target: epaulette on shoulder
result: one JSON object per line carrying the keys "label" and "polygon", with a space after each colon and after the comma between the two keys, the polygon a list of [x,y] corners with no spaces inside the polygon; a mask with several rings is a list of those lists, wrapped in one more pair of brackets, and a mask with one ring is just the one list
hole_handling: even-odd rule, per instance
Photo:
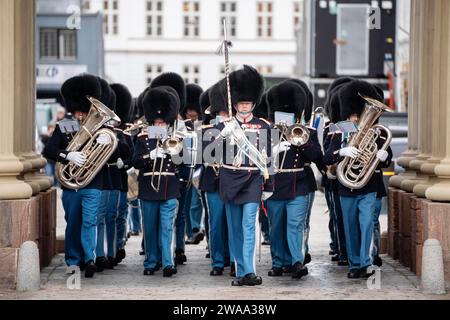
{"label": "epaulette on shoulder", "polygon": [[270,126],[271,124],[269,121],[263,118],[259,118],[260,120],[264,122],[268,125]]}

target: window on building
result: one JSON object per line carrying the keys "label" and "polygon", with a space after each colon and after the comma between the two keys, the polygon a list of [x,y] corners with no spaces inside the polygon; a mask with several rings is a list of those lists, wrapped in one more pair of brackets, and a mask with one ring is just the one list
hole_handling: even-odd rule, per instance
{"label": "window on building", "polygon": [[294,33],[299,28],[300,28],[302,22],[303,8],[303,1],[294,1],[293,4],[293,17]]}
{"label": "window on building", "polygon": [[183,76],[186,83],[192,83],[199,84],[200,70],[200,66],[198,65],[184,65],[183,68]]}
{"label": "window on building", "polygon": [[152,36],[162,36],[163,10],[163,1],[147,0],[147,35]]}
{"label": "window on building", "polygon": [[273,7],[272,2],[268,1],[257,1],[257,36],[260,38],[272,38],[272,31],[273,11]]}
{"label": "window on building", "polygon": [[91,9],[91,5],[89,4],[91,4],[90,0],[84,0],[83,3],[83,10],[88,11]]}
{"label": "window on building", "polygon": [[222,37],[224,32],[223,27],[223,20],[226,19],[227,23],[227,35],[230,37],[234,37],[236,36],[237,28],[237,6],[236,2],[232,1],[226,1],[220,3],[220,16],[221,14],[220,25],[221,35]]}
{"label": "window on building", "polygon": [[104,0],[103,3],[104,25],[104,33],[108,35],[111,34],[116,36],[119,32],[119,0]]}
{"label": "window on building", "polygon": [[163,66],[159,64],[154,65],[150,64],[148,64],[146,70],[146,79],[147,85],[150,85],[153,79],[159,75],[163,72]]}
{"label": "window on building", "polygon": [[189,1],[183,1],[183,33],[185,37],[199,37],[200,17],[200,4],[198,0],[193,0]]}
{"label": "window on building", "polygon": [[40,31],[40,59],[47,59],[72,60],[77,58],[77,35],[76,30],[63,29],[51,28],[41,28]]}

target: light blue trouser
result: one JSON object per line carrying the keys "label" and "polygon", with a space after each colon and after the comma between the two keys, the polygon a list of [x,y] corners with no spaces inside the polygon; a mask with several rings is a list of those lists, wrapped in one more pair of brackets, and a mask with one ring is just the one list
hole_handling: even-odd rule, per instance
{"label": "light blue trouser", "polygon": [[140,200],[136,199],[130,202],[130,209],[129,222],[130,228],[132,232],[141,232],[141,215]]}
{"label": "light blue trouser", "polygon": [[145,256],[144,265],[144,269],[155,268],[158,262],[161,258],[159,251],[159,247],[161,247],[162,262],[163,268],[169,267],[174,265],[173,260],[173,230],[175,213],[177,206],[177,199],[170,199],[163,201],[142,201],[144,238]]}
{"label": "light blue trouser", "polygon": [[[276,262],[272,262],[272,267],[282,267],[286,262],[286,255],[290,256],[289,264],[293,265],[298,262],[303,263],[304,261],[304,250],[303,245],[305,225],[305,221],[308,213],[309,206],[308,196],[299,196],[292,200],[268,200],[268,210],[274,222],[271,229],[271,242],[273,238],[276,243],[275,249],[277,252],[272,256],[276,256]],[[283,242],[286,238],[288,251],[290,252],[286,253],[286,246]],[[282,223],[286,220],[286,224]],[[279,229],[281,228],[285,230],[285,231]]]}
{"label": "light blue trouser", "polygon": [[107,252],[107,256],[114,258],[116,251],[116,221],[118,209],[120,190],[105,190],[101,192],[103,193],[101,202],[99,206],[100,208],[99,214],[97,218],[97,246],[96,250],[97,254],[97,257],[105,257],[104,244],[104,238],[105,230],[106,228]]}
{"label": "light blue trouser", "polygon": [[191,185],[188,189],[186,183],[183,182],[181,188],[179,200],[175,222],[176,247],[175,248],[176,251],[185,251],[185,237],[187,230],[187,221],[186,217],[188,216],[191,203],[191,198],[190,194],[192,187]]}
{"label": "light blue trouser", "polygon": [[256,274],[255,261],[255,228],[257,221],[257,216],[259,208],[259,203],[247,203],[240,205],[229,203],[225,203],[226,211],[227,221],[231,236],[229,240],[231,251],[233,254],[236,267],[236,278],[241,278],[248,274]]}
{"label": "light blue trouser", "polygon": [[381,212],[382,206],[382,198],[376,198],[374,209],[373,222],[373,238],[372,255],[372,259],[378,256],[380,240],[380,226],[379,217]]}
{"label": "light blue trouser", "polygon": [[280,268],[290,263],[291,258],[289,254],[289,248],[288,250],[286,231],[287,231],[286,224],[286,212],[284,207],[281,211],[280,209],[284,206],[283,201],[269,200],[265,203],[267,203],[268,215],[270,226],[270,244],[272,263],[272,268]]}
{"label": "light blue trouser", "polygon": [[115,231],[117,232],[116,247],[117,249],[121,249],[125,246],[126,231],[128,212],[128,205],[127,192],[120,192],[119,197],[118,213],[116,221],[116,226],[117,230]]}
{"label": "light blue trouser", "polygon": [[[209,247],[212,265],[213,268],[224,268],[225,259],[229,256],[228,241],[228,236],[227,234],[228,230],[224,203],[221,199],[218,192],[207,192],[206,197],[209,215]],[[233,261],[231,257],[229,261]]]}
{"label": "light blue trouser", "polygon": [[305,220],[304,229],[304,238],[305,254],[309,252],[309,243],[310,223],[310,219],[312,211],[313,204],[315,196],[315,192],[309,192],[307,196],[307,207],[308,205],[307,211],[307,215]]}
{"label": "light blue trouser", "polygon": [[190,207],[189,209],[188,207],[186,212],[190,218],[190,223],[187,225],[191,227],[187,229],[187,233],[189,237],[191,237],[194,229],[196,230],[200,230],[201,228],[201,222],[202,218],[203,210],[202,204],[199,191],[194,187],[192,185],[191,190],[191,196]]}
{"label": "light blue trouser", "polygon": [[102,195],[102,191],[97,189],[82,189],[77,191],[64,189],[62,196],[62,201],[65,212],[65,219],[67,223],[65,234],[65,259],[67,265],[79,265],[84,262],[95,261],[96,233],[96,226],[97,216],[99,208],[98,205],[101,201]]}
{"label": "light blue trouser", "polygon": [[368,193],[368,194],[353,196],[340,196],[343,215],[347,252],[350,270],[354,270],[367,267],[371,265],[370,249],[373,232],[373,215],[376,197],[376,193]]}

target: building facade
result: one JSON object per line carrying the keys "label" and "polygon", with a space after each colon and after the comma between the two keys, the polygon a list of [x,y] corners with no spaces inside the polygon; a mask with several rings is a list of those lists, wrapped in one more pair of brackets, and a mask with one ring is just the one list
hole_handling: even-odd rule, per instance
{"label": "building facade", "polygon": [[36,5],[36,17],[35,42],[37,107],[36,105],[36,122],[39,133],[45,133],[47,125],[54,118],[58,106],[62,103],[60,93],[60,88],[64,81],[81,73],[89,73],[104,76],[103,22],[103,16],[100,12],[92,13],[81,13],[82,0],[37,0]]}
{"label": "building facade", "polygon": [[137,0],[130,1],[118,0],[83,0],[83,8],[85,12],[102,12],[104,21],[105,49],[105,72],[107,80],[121,82],[128,86],[134,95],[138,95],[156,75],[162,72],[171,71],[179,73],[189,82],[197,83],[205,88],[210,86],[223,76],[224,60],[222,56],[215,54],[223,38],[222,19],[227,18],[229,38],[234,42],[229,54],[232,67],[236,68],[243,64],[252,64],[265,76],[282,77],[292,77],[295,72],[296,54],[295,27],[298,22],[303,1],[295,0]]}

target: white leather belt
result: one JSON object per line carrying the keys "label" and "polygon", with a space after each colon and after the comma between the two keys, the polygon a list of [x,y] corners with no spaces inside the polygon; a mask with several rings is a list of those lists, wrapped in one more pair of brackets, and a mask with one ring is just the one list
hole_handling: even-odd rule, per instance
{"label": "white leather belt", "polygon": [[146,172],[148,173],[144,173],[143,176],[162,175],[160,176],[175,176],[175,173],[171,172],[160,172],[162,173],[157,172],[153,173],[154,172]]}
{"label": "white leather belt", "polygon": [[222,167],[227,169],[243,171],[257,171],[260,170],[256,167],[236,167],[224,164],[223,163]]}
{"label": "white leather belt", "polygon": [[216,164],[209,164],[205,163],[205,165],[204,163],[205,167],[220,168],[220,165]]}
{"label": "white leather belt", "polygon": [[295,169],[280,169],[276,170],[276,173],[295,173],[304,171],[304,168],[297,168]]}

